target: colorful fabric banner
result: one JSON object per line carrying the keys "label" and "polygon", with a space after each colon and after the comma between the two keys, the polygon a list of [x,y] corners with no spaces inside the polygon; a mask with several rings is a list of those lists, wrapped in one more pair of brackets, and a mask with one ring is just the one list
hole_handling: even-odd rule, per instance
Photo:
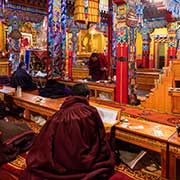
{"label": "colorful fabric banner", "polygon": [[66,51],[66,1],[64,0],[61,1],[57,0],[49,0],[48,9],[48,47],[50,58],[48,62],[50,63],[48,66],[48,78],[59,77],[59,78],[63,78],[65,75],[65,71]]}

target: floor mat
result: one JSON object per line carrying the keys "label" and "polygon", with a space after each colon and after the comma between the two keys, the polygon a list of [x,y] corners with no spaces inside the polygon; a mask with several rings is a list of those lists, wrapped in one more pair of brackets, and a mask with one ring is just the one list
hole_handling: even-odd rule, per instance
{"label": "floor mat", "polygon": [[161,180],[161,176],[160,178],[159,174],[154,173],[143,170],[145,169],[137,170],[132,170],[125,165],[126,164],[121,163],[120,165],[115,167],[115,170],[118,172],[126,174],[127,176],[135,180]]}
{"label": "floor mat", "polygon": [[155,111],[148,109],[144,109],[137,107],[136,107],[125,105],[123,106],[122,104],[121,109],[121,116],[125,115],[130,116],[134,118],[141,119],[141,118],[144,119],[155,122],[172,126],[177,126],[175,125],[180,124],[180,114],[178,115],[173,114],[163,113],[156,111]]}

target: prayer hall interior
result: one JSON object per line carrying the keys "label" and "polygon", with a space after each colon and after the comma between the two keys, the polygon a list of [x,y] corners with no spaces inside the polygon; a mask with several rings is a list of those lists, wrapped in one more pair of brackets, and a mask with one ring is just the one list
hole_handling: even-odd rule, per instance
{"label": "prayer hall interior", "polygon": [[[180,0],[0,0],[0,180],[18,180],[26,166],[28,153],[40,131],[61,107],[67,98],[71,95],[72,87],[78,83],[86,84],[90,90],[89,104],[96,108],[102,120],[105,129],[106,137],[112,151],[116,157],[116,164],[114,168],[114,174],[109,180],[180,180],[180,174],[178,170],[180,166]],[[9,153],[13,146],[13,156]],[[94,180],[98,178],[88,178]],[[52,178],[43,178],[50,180]],[[25,69],[21,68],[25,65]]]}

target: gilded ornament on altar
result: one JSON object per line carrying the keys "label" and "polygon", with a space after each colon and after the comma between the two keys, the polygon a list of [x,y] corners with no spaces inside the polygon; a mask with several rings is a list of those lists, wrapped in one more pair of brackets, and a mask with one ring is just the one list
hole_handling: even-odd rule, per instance
{"label": "gilded ornament on altar", "polygon": [[91,28],[87,30],[80,30],[80,32],[78,38],[78,54],[91,54],[93,52],[97,52],[101,53],[105,51],[104,50],[106,46],[106,39],[103,34],[104,33],[99,32],[92,28]]}

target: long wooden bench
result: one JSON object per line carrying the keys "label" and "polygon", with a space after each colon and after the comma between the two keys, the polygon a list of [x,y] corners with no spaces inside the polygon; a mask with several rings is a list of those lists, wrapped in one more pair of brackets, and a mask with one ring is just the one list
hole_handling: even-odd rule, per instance
{"label": "long wooden bench", "polygon": [[113,83],[106,83],[98,82],[100,83],[96,82],[84,81],[78,80],[75,80],[71,81],[57,81],[71,87],[72,86],[76,84],[77,83],[86,83],[90,89],[91,91],[91,97],[94,97],[96,99],[100,99],[100,93],[105,93],[109,94],[110,98],[111,96],[110,100],[113,101],[115,100],[115,84]]}
{"label": "long wooden bench", "polygon": [[159,79],[159,72],[149,72],[137,71],[137,80],[136,78],[137,84],[137,89],[144,90],[150,90],[155,87],[155,80]]}

